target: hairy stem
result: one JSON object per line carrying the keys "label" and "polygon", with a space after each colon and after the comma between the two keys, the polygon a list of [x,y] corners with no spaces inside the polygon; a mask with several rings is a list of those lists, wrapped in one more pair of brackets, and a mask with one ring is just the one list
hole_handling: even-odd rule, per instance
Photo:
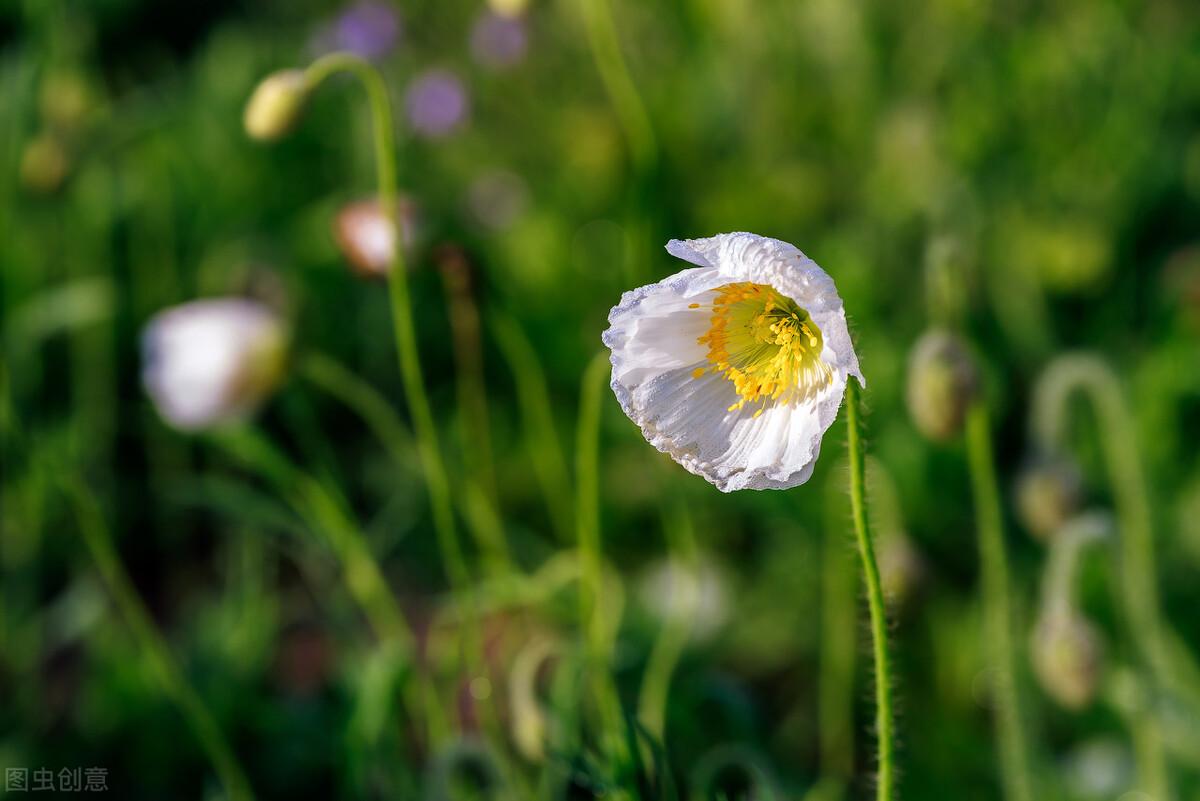
{"label": "hairy stem", "polygon": [[992,697],[995,706],[998,746],[1005,797],[1010,801],[1033,801],[1032,788],[1028,764],[1029,757],[1022,724],[1016,675],[1016,657],[1009,600],[1010,591],[1007,559],[1004,542],[1002,510],[992,449],[989,417],[985,405],[977,400],[969,410],[966,423],[967,448],[979,541],[986,640],[993,684]]}
{"label": "hairy stem", "polygon": [[892,706],[892,682],[884,599],[881,580],[870,532],[865,494],[865,475],[860,402],[861,388],[856,379],[850,378],[847,384],[846,395],[851,509],[858,551],[861,559],[867,594],[875,673],[876,731],[878,743],[877,801],[890,801],[894,793],[894,722]]}

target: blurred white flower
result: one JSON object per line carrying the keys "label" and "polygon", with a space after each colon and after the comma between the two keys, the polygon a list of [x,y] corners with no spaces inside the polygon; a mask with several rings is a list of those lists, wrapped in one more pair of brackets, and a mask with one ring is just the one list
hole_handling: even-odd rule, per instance
{"label": "blurred white flower", "polygon": [[161,416],[171,425],[182,430],[196,430],[238,420],[250,415],[276,386],[283,375],[288,341],[287,329],[277,315],[266,306],[250,300],[234,298],[216,298],[191,302],[162,311],[149,322],[143,334],[143,382]]}
{"label": "blurred white flower", "polygon": [[704,641],[714,636],[729,619],[731,610],[731,595],[726,577],[715,563],[703,558],[693,566],[678,560],[666,559],[652,566],[643,576],[638,586],[640,599],[646,608],[660,621],[685,624],[695,640]]}
{"label": "blurred white flower", "polygon": [[703,239],[669,242],[667,252],[698,266],[625,294],[609,316],[610,326],[602,338],[611,351],[613,389],[626,414],[638,424],[647,440],[687,469],[726,491],[794,487],[810,478],[824,434],[835,418],[850,374],[864,383],[847,327],[843,306],[831,277],[792,244],[748,233],[731,233]]}

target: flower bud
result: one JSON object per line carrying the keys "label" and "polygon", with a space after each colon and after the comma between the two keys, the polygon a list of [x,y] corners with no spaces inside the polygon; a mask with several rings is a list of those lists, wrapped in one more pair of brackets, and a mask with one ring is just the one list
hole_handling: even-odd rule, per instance
{"label": "flower bud", "polygon": [[245,130],[251,138],[262,141],[273,141],[281,138],[291,131],[300,118],[309,97],[310,86],[304,71],[296,69],[277,71],[268,76],[258,84],[246,105],[243,118]]}
{"label": "flower bud", "polygon": [[907,391],[907,401],[910,413],[917,428],[923,435],[933,440],[944,441],[956,437],[962,428],[968,408],[977,395],[979,388],[978,370],[972,357],[963,344],[954,334],[941,330],[931,330],[922,335],[915,346],[910,358]]}
{"label": "flower bud", "polygon": [[43,133],[28,142],[22,154],[19,168],[22,185],[29,191],[39,194],[51,194],[61,186],[70,169],[70,158],[64,147],[57,137],[50,134]]}
{"label": "flower bud", "polygon": [[232,297],[194,301],[161,312],[149,322],[143,335],[143,383],[163,419],[180,430],[198,430],[240,420],[252,414],[280,382],[285,368],[288,334],[284,325],[274,312],[257,302]]}
{"label": "flower bud", "polygon": [[1025,468],[1017,479],[1016,490],[1016,512],[1023,526],[1039,540],[1045,541],[1052,537],[1079,511],[1082,500],[1082,479],[1075,467],[1069,462],[1053,459],[1042,459]]}
{"label": "flower bud", "polygon": [[342,254],[358,274],[367,278],[378,278],[386,276],[391,267],[395,255],[397,222],[403,233],[403,243],[406,249],[413,244],[415,215],[412,204],[404,198],[400,200],[396,221],[388,221],[379,200],[369,199],[346,204],[337,214],[334,224],[334,235]]}
{"label": "flower bud", "polygon": [[1071,709],[1081,709],[1091,702],[1097,691],[1103,651],[1100,635],[1090,622],[1074,611],[1043,615],[1035,626],[1031,643],[1031,654],[1034,671],[1040,684],[1047,694],[1062,706]]}

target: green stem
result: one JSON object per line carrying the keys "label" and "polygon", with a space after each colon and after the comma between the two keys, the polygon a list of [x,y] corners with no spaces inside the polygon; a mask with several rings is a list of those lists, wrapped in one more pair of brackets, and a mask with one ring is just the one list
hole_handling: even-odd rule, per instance
{"label": "green stem", "polygon": [[[393,251],[388,276],[389,297],[392,309],[393,330],[402,382],[424,471],[437,540],[452,591],[456,594],[470,594],[471,577],[456,531],[450,490],[428,394],[421,369],[403,249],[399,241]],[[306,71],[310,84],[314,87],[331,74],[341,71],[351,72],[360,80],[367,94],[372,120],[379,199],[386,219],[396,221],[398,205],[396,156],[391,109],[385,84],[378,71],[367,61],[351,54],[334,53],[317,60]],[[465,625],[464,648],[468,669],[473,678],[484,676],[483,651],[478,619],[473,616]]]}
{"label": "green stem", "polygon": [[74,505],[80,532],[103,578],[145,657],[152,666],[163,688],[176,704],[211,761],[230,799],[237,801],[249,801],[254,798],[252,789],[230,746],[225,739],[216,721],[200,697],[187,681],[120,562],[103,519],[103,514],[93,494],[82,483],[67,479],[65,489]]}
{"label": "green stem", "polygon": [[[448,576],[454,589],[467,587],[471,579],[456,533],[449,485],[429,399],[421,369],[403,249],[399,242],[393,250],[388,275],[389,296],[392,308],[393,330],[402,381],[426,478],[435,528]],[[317,60],[305,71],[313,88],[334,73],[344,71],[354,74],[361,82],[366,92],[371,113],[379,198],[385,219],[396,221],[398,206],[397,169],[392,114],[385,84],[376,69],[363,59],[348,53],[334,53]]]}
{"label": "green stem", "polygon": [[[212,440],[239,463],[274,487],[296,515],[327,541],[341,565],[350,594],[383,644],[398,659],[412,659],[416,652],[416,640],[386,581],[383,572],[358,526],[336,493],[311,476],[298,469],[268,441],[248,429],[211,436]],[[431,680],[424,671],[418,671],[419,694],[409,689],[405,702],[410,711],[423,710],[428,741],[433,744],[444,741],[448,727]]]}
{"label": "green stem", "polygon": [[876,733],[878,741],[878,758],[877,801],[889,801],[894,795],[894,722],[892,706],[892,682],[884,599],[881,580],[869,527],[865,495],[865,475],[860,402],[861,388],[856,379],[850,378],[847,383],[846,394],[851,508],[857,546],[862,563],[867,594],[875,671]]}
{"label": "green stem", "polygon": [[573,540],[574,525],[568,469],[554,418],[547,382],[533,346],[518,324],[509,316],[497,314],[491,317],[491,329],[497,344],[513,372],[521,414],[524,439],[545,499],[553,527],[564,544]]}
{"label": "green stem", "polygon": [[618,733],[623,729],[619,703],[610,675],[611,648],[605,625],[603,595],[603,567],[601,555],[599,513],[598,449],[600,417],[600,403],[608,372],[607,352],[601,352],[594,357],[586,368],[582,381],[576,445],[576,514],[581,580],[580,605],[581,622],[585,633],[585,648],[590,682],[604,721],[603,731],[614,738],[612,744],[618,748],[625,741]]}
{"label": "green stem", "polygon": [[1200,689],[1181,686],[1180,677],[1196,673],[1194,663],[1182,670],[1173,664],[1173,658],[1182,658],[1182,651],[1170,647],[1160,611],[1151,506],[1136,440],[1133,419],[1116,376],[1103,361],[1091,355],[1073,354],[1059,358],[1046,369],[1035,392],[1034,413],[1034,434],[1040,445],[1047,448],[1062,448],[1069,400],[1076,391],[1086,392],[1094,404],[1103,434],[1101,438],[1117,515],[1120,538],[1120,568],[1121,590],[1126,623],[1143,660],[1161,685],[1186,693],[1192,699],[1200,699]]}
{"label": "green stem", "polygon": [[657,145],[650,120],[620,48],[619,38],[608,0],[581,0],[581,8],[588,39],[597,68],[631,150],[635,164],[640,172],[644,173],[653,167],[657,159]]}
{"label": "green stem", "polygon": [[688,641],[692,629],[691,621],[701,601],[701,591],[698,557],[692,520],[685,506],[680,502],[670,515],[664,515],[664,530],[666,534],[672,575],[670,604],[665,621],[652,648],[643,679],[638,705],[638,718],[652,737],[662,743],[665,727],[665,721],[671,677]]}
{"label": "green stem", "polygon": [[966,423],[967,447],[979,540],[986,639],[989,646],[999,751],[1005,795],[1008,801],[1032,801],[1032,787],[1028,764],[1029,757],[1022,725],[1016,676],[1016,658],[1009,601],[1010,592],[1007,559],[1004,543],[1002,512],[991,442],[989,417],[984,402],[976,401],[969,410]]}

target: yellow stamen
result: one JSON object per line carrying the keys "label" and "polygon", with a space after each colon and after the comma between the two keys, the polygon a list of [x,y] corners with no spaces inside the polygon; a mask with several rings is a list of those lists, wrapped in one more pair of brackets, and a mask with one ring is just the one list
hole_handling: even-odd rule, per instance
{"label": "yellow stamen", "polygon": [[[693,378],[699,378],[708,369],[721,373],[733,383],[740,400],[727,408],[731,413],[750,403],[762,403],[754,417],[762,413],[768,401],[788,404],[805,399],[828,385],[832,378],[832,371],[821,359],[822,339],[820,330],[805,310],[770,286],[746,282],[728,284],[716,290],[711,303],[710,329],[697,342],[708,346],[707,357],[711,367],[694,369]],[[701,308],[702,304],[693,304],[688,308]]]}

